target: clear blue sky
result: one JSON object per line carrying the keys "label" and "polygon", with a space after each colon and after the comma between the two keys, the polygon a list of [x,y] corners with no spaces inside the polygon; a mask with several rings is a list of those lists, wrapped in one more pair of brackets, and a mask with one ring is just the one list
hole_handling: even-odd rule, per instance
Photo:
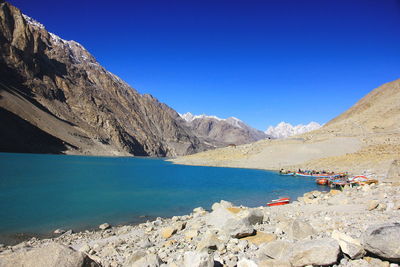
{"label": "clear blue sky", "polygon": [[122,78],[141,93],[150,93],[179,112],[205,113],[222,117],[235,116],[255,127],[264,130],[269,125],[284,121],[295,124],[313,121],[324,123],[346,110],[367,93],[382,84],[400,78],[400,0],[240,0],[188,0],[180,1],[170,0],[114,1],[64,0],[9,0],[25,13],[43,23],[48,30],[68,40],[72,39],[81,43],[109,70]]}

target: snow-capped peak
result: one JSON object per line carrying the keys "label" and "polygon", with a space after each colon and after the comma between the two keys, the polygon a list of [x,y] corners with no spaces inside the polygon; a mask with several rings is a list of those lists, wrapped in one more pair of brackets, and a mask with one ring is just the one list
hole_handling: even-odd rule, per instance
{"label": "snow-capped peak", "polygon": [[203,114],[201,115],[193,115],[192,113],[188,112],[184,114],[177,113],[181,116],[180,117],[184,119],[185,121],[190,122],[196,119],[204,119],[206,118],[220,120],[218,121],[225,120],[216,116]]}
{"label": "snow-capped peak", "polygon": [[[73,40],[66,40],[53,33],[49,32],[50,37],[53,44],[60,45],[67,48],[72,51],[74,58],[77,62],[81,62],[88,61],[94,64],[94,60],[88,58],[88,56],[84,54],[88,54],[90,53],[79,43]],[[22,14],[23,18],[25,19],[27,23],[33,27],[34,27],[46,30],[45,26],[36,20],[24,14]],[[77,50],[83,51],[86,53],[82,53],[76,54]]]}
{"label": "snow-capped peak", "polygon": [[235,117],[231,117],[224,119],[218,117],[213,115],[208,115],[204,114],[200,115],[193,115],[192,113],[188,112],[184,114],[177,113],[181,116],[179,117],[183,118],[185,121],[190,122],[191,122],[196,119],[212,119],[220,121],[224,121],[229,124],[236,127],[240,128],[244,128],[242,126],[244,123],[239,119]]}
{"label": "snow-capped peak", "polygon": [[45,29],[44,25],[40,23],[34,19],[24,14],[22,14],[22,15],[27,22],[28,23],[35,26],[40,28]]}
{"label": "snow-capped peak", "polygon": [[270,135],[275,138],[287,138],[287,137],[300,134],[315,130],[323,126],[316,122],[310,122],[309,124],[305,125],[301,124],[294,126],[289,123],[284,122],[280,122],[277,126],[271,126],[264,132],[268,135]]}
{"label": "snow-capped peak", "polygon": [[243,122],[239,119],[235,117],[230,117],[224,120],[226,121],[226,122],[234,126],[239,128],[243,128],[242,126]]}

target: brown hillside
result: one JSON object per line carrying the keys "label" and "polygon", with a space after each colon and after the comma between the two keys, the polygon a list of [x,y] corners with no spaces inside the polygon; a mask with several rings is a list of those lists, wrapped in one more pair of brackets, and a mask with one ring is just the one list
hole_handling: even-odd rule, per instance
{"label": "brown hillside", "polygon": [[384,177],[392,161],[400,158],[400,79],[392,82],[385,84],[368,94],[348,110],[319,129],[305,134],[281,140],[265,140],[247,145],[204,152],[176,159],[175,162],[180,164],[201,165],[222,166],[276,170],[281,168],[290,169],[308,169],[346,171],[354,173],[374,173],[379,176]]}

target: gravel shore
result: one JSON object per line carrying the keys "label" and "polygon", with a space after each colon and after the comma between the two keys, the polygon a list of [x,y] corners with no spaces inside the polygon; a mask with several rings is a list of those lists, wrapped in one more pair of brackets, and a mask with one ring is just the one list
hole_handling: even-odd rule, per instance
{"label": "gravel shore", "polygon": [[0,266],[166,266],[346,266],[399,266],[400,256],[400,186],[387,183],[380,183],[351,188],[347,187],[340,191],[327,188],[327,192],[314,191],[305,194],[289,205],[257,208],[237,207],[226,201],[222,201],[204,209],[200,207],[193,210],[191,214],[169,218],[161,218],[134,226],[123,226],[113,227],[105,223],[99,226],[100,230],[75,233],[58,230],[60,235],[56,238],[39,240],[34,238],[14,246],[0,246]]}

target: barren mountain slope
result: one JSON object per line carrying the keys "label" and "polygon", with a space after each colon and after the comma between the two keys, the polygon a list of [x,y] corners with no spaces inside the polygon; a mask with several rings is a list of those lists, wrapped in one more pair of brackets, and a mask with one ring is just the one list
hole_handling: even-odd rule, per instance
{"label": "barren mountain slope", "polygon": [[[150,95],[141,95],[120,79],[103,68],[87,50],[74,41],[66,41],[47,31],[43,25],[24,15],[14,6],[0,0],[0,109],[0,122],[2,126],[2,133],[0,137],[0,151],[15,152],[66,153],[80,154],[111,155],[175,156],[187,154],[203,150],[207,147],[199,141],[184,124],[176,112]],[[51,136],[49,143],[44,136]]]}
{"label": "barren mountain slope", "polygon": [[342,134],[362,134],[400,132],[400,79],[386,84],[372,91],[348,110],[339,116],[328,122],[322,130],[327,131],[333,131]]}
{"label": "barren mountain slope", "polygon": [[186,124],[197,137],[204,142],[210,144],[215,147],[224,147],[232,144],[236,145],[245,144],[268,138],[270,136],[259,130],[253,128],[246,124],[242,121],[234,117],[231,117],[226,119],[222,119],[215,116],[201,115],[195,116],[190,113],[180,115],[186,122]]}
{"label": "barren mountain slope", "polygon": [[278,169],[283,168],[292,169],[303,168],[347,171],[358,173],[369,170],[383,175],[392,161],[400,157],[400,79],[386,84],[374,90],[362,99],[351,108],[319,129],[311,132],[284,140],[264,140],[254,143],[233,148],[227,148],[204,152],[176,159],[174,162],[182,164],[222,166],[267,169]]}

